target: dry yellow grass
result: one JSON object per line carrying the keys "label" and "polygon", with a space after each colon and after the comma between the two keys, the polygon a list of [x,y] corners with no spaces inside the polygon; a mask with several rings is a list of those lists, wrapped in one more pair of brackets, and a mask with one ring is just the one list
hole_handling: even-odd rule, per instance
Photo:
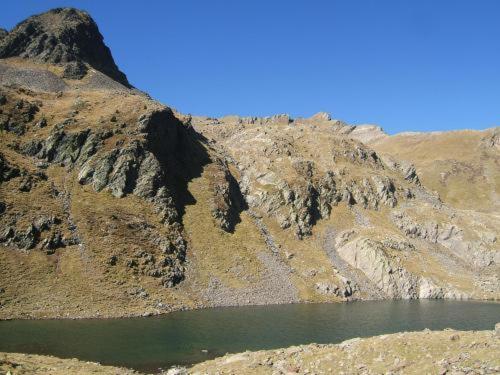
{"label": "dry yellow grass", "polygon": [[500,160],[498,151],[494,148],[486,147],[482,140],[492,135],[495,129],[491,129],[484,131],[467,130],[438,133],[403,134],[379,139],[369,145],[379,152],[391,155],[399,159],[406,160],[414,163],[424,185],[437,192],[444,201],[458,208],[497,213],[499,208],[498,192],[500,188],[499,165]]}

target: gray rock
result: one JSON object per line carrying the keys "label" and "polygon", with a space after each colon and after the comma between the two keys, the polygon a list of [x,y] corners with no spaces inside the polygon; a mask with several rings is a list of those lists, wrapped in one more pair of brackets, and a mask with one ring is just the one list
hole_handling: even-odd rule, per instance
{"label": "gray rock", "polygon": [[353,267],[362,271],[370,281],[391,298],[414,299],[418,297],[418,278],[403,268],[394,264],[386,254],[382,245],[375,241],[365,238],[360,238],[349,242],[339,248],[338,253],[343,259]]}
{"label": "gray rock", "polygon": [[389,156],[384,156],[382,159],[385,164],[391,169],[400,173],[401,173],[405,180],[409,181],[419,186],[420,186],[420,180],[417,173],[416,169],[414,165],[406,161],[402,160],[396,160]]}
{"label": "gray rock", "polygon": [[65,65],[63,73],[63,78],[70,79],[79,80],[83,78],[87,73],[88,69],[86,65],[80,61],[73,61],[66,64]]}
{"label": "gray rock", "polygon": [[[68,87],[64,81],[64,80],[48,70],[37,68],[23,68],[11,66],[1,63],[0,64],[0,85],[11,86],[17,86],[27,88],[34,91],[58,93],[66,91]],[[3,43],[0,40],[0,45]]]}
{"label": "gray rock", "polygon": [[97,26],[90,16],[85,12],[70,8],[57,8],[41,14],[33,16],[20,23],[9,33],[0,39],[0,58],[15,57],[23,57],[56,64],[72,62],[84,62],[117,81],[127,86],[129,85],[125,75],[117,68],[110,51],[105,45]]}
{"label": "gray rock", "polygon": [[25,231],[20,233],[16,233],[16,234],[13,240],[17,245],[20,248],[27,250],[34,248],[39,238],[39,232],[32,223]]}
{"label": "gray rock", "polygon": [[0,153],[0,183],[8,181],[13,178],[20,176],[20,172],[19,168],[15,167],[8,163],[3,154]]}
{"label": "gray rock", "polygon": [[212,203],[212,215],[220,228],[228,232],[232,232],[235,226],[239,221],[239,212],[246,208],[246,203],[241,192],[238,184],[226,165],[219,159],[216,164],[216,171],[212,176],[212,182],[213,196]]}
{"label": "gray rock", "polygon": [[395,225],[408,237],[422,239],[431,243],[440,245],[450,250],[459,257],[479,268],[487,267],[497,262],[496,253],[487,249],[482,241],[465,240],[463,237],[463,231],[455,225],[448,223],[438,223],[434,221],[428,221],[419,223],[404,212],[397,211],[392,214],[392,219]]}
{"label": "gray rock", "polygon": [[62,130],[56,130],[43,144],[41,149],[37,155],[39,158],[44,159],[49,162],[59,163],[66,166],[72,166],[76,161],[79,158],[82,147],[85,143],[91,130],[87,129],[74,133],[68,133]]}

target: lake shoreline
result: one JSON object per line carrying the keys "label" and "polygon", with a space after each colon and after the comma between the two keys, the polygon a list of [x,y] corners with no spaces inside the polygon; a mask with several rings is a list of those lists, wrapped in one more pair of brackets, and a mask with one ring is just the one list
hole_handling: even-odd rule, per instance
{"label": "lake shoreline", "polygon": [[106,319],[90,319],[14,320],[0,322],[0,352],[30,353],[68,358],[76,357],[84,360],[134,369],[145,372],[177,365],[187,366],[233,353],[262,350],[274,350],[285,347],[315,343],[323,345],[338,343],[356,337],[367,337],[404,332],[417,332],[425,329],[434,330],[452,329],[466,331],[488,330],[499,321],[500,304],[495,302],[430,300],[403,300],[399,301],[368,301],[339,304],[326,304],[320,303],[213,308],[177,312],[145,319],[141,317]]}
{"label": "lake shoreline", "polygon": [[[152,373],[185,375],[190,374],[211,373],[268,374],[278,371],[300,373],[311,371],[319,374],[330,373],[334,367],[339,373],[390,372],[415,373],[419,372],[442,373],[457,371],[468,371],[472,373],[492,374],[500,372],[500,323],[496,323],[494,330],[478,331],[462,331],[450,329],[435,331],[427,330],[395,333],[364,338],[353,338],[337,344],[314,344],[294,346],[286,348],[229,354],[195,364],[189,368],[174,366],[169,370],[157,371]],[[35,374],[45,374],[49,370],[52,375],[61,375],[69,372],[73,374],[98,373],[104,375],[112,374],[129,375],[147,374],[128,368],[111,366],[77,359],[65,359],[52,356],[0,352],[0,371],[23,371]]]}
{"label": "lake shoreline", "polygon": [[443,298],[439,299],[428,298],[424,299],[410,299],[406,300],[400,299],[378,299],[370,300],[366,299],[360,300],[336,301],[328,302],[306,301],[279,303],[247,304],[224,305],[210,306],[201,306],[191,307],[187,306],[167,311],[148,311],[141,313],[133,314],[135,313],[127,314],[127,313],[115,315],[109,314],[101,314],[85,316],[67,316],[61,315],[40,317],[36,316],[16,315],[4,317],[0,316],[0,322],[4,321],[21,320],[88,320],[121,319],[136,318],[159,317],[168,315],[174,313],[185,311],[194,311],[227,308],[252,307],[275,306],[298,305],[334,305],[358,303],[369,302],[408,301],[436,301],[479,302],[500,304],[500,299],[477,299],[473,298],[461,299]]}

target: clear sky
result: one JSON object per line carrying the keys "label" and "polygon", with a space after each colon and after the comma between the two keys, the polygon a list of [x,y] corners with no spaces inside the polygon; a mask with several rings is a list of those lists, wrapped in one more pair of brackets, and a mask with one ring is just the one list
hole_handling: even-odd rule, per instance
{"label": "clear sky", "polygon": [[443,130],[465,128],[481,129],[500,125],[500,0],[340,0],[295,0],[226,0],[114,1],[18,0],[1,2],[0,26],[9,29],[28,16],[59,6],[71,6],[87,10],[96,21],[121,70],[126,73],[131,83],[166,104],[186,113],[213,116],[232,114],[265,116],[277,113],[288,113],[294,117],[311,115],[319,111],[331,112],[332,116],[354,124],[373,123],[380,125],[388,132]]}

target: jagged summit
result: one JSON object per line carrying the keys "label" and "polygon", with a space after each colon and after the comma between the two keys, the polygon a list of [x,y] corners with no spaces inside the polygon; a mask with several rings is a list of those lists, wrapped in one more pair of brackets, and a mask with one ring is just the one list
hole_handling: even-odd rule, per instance
{"label": "jagged summit", "polygon": [[97,25],[87,12],[71,8],[58,8],[30,17],[17,25],[14,29],[7,33],[0,30],[0,58],[19,57],[57,64],[66,64],[70,73],[76,71],[84,75],[86,70],[85,63],[124,85],[130,86],[126,77],[116,66],[109,48],[104,44],[103,37],[100,32]]}
{"label": "jagged summit", "polygon": [[325,112],[319,112],[310,117],[311,120],[325,121],[329,121],[331,120],[331,116],[329,113]]}

